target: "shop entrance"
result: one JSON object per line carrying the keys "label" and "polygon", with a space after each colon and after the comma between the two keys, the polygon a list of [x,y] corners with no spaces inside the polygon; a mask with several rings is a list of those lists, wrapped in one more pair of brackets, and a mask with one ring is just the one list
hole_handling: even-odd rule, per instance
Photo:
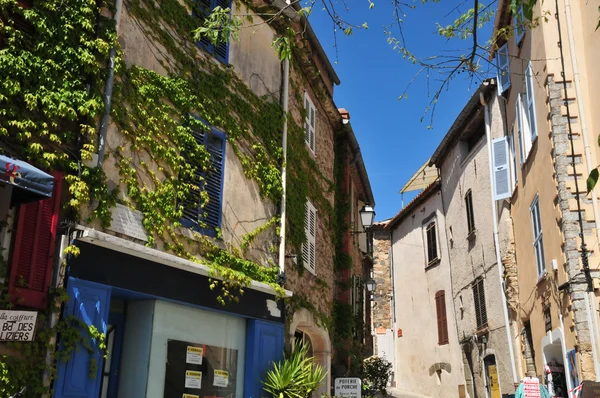
{"label": "shop entrance", "polygon": [[484,364],[486,379],[486,389],[488,398],[501,398],[501,395],[497,367],[494,355],[489,355],[484,358]]}

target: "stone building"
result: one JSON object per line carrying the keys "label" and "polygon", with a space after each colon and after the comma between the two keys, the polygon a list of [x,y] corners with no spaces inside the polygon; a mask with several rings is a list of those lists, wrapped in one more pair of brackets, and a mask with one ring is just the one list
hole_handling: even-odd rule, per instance
{"label": "stone building", "polygon": [[[499,397],[504,394],[514,394],[516,384],[520,379],[515,364],[513,341],[516,334],[516,322],[507,305],[504,286],[505,268],[501,260],[510,256],[512,244],[512,223],[507,199],[497,200],[500,193],[507,195],[510,185],[508,168],[509,157],[500,102],[497,98],[495,80],[488,80],[481,85],[465,106],[432,156],[429,164],[437,166],[440,173],[441,191],[452,287],[452,297],[459,341],[462,349],[467,392],[470,397]],[[492,179],[490,163],[493,159],[494,179]],[[493,226],[497,219],[497,231]]]}
{"label": "stone building", "polygon": [[[539,17],[543,22],[532,27],[524,17],[523,10],[513,15],[508,1],[499,1],[495,23],[495,63],[498,67],[500,86],[499,95],[502,100],[514,159],[513,186],[511,204],[518,264],[519,300],[518,312],[523,346],[522,365],[524,373],[549,380],[546,366],[551,365],[555,371],[548,389],[563,397],[582,380],[597,380],[600,373],[597,292],[595,281],[598,275],[598,224],[600,215],[596,190],[586,195],[586,178],[599,163],[597,140],[600,117],[597,108],[600,80],[597,68],[600,46],[598,38],[596,5],[583,1],[560,0],[556,2],[537,2],[533,11],[535,23]],[[584,244],[587,254],[585,261],[581,261]]]}
{"label": "stone building", "polygon": [[[77,69],[70,64],[56,69],[81,93],[60,106],[72,107],[73,116],[40,115],[40,128],[55,129],[47,140],[43,129],[37,138],[45,156],[35,156],[18,129],[11,127],[1,149],[55,174],[45,174],[48,200],[22,206],[6,189],[0,210],[7,216],[1,240],[8,263],[6,286],[16,309],[44,312],[50,306],[62,309],[36,328],[77,330],[69,351],[64,337],[57,343],[67,358],[58,361],[54,355],[24,358],[0,344],[0,353],[13,356],[7,371],[30,361],[47,365],[43,387],[26,380],[32,396],[51,386],[55,398],[70,396],[121,396],[125,397],[202,396],[259,397],[266,369],[283,355],[284,342],[307,341],[311,354],[328,372],[320,393],[330,392],[332,363],[343,374],[361,358],[351,356],[353,336],[345,340],[326,328],[337,312],[351,307],[356,315],[348,325],[362,340],[357,349],[370,342],[361,325],[370,323],[363,282],[371,267],[369,240],[356,221],[359,208],[374,201],[362,156],[347,113],[341,113],[333,101],[333,88],[340,82],[305,17],[284,4],[214,2],[192,3],[175,1],[119,0],[99,16],[74,0],[65,8],[74,15],[44,8],[41,4],[27,4],[27,12],[48,17],[58,30],[66,26],[61,18],[87,22],[75,28],[84,40],[91,26],[116,26],[117,48],[93,53],[98,59]],[[191,34],[218,5],[229,10],[243,24],[233,39],[196,37]],[[255,8],[284,9],[282,19],[257,31],[250,26],[262,21]],[[293,60],[282,60],[272,43],[293,29]],[[75,101],[88,95],[104,102],[104,110],[86,113],[86,106]],[[28,87],[8,99],[18,108],[38,87]],[[55,288],[65,288],[68,296],[63,306],[47,294]],[[72,39],[67,31],[57,47],[71,49]],[[15,1],[10,11],[22,18],[24,3]],[[87,136],[72,134],[73,120],[80,123]],[[99,342],[104,334],[109,353],[105,359]],[[53,62],[52,54],[36,53],[44,62]],[[45,347],[58,342],[53,338],[38,342]],[[15,120],[0,120],[6,130]],[[15,48],[15,58],[29,48]],[[48,69],[38,72],[45,79]],[[94,74],[94,84],[85,81]]]}

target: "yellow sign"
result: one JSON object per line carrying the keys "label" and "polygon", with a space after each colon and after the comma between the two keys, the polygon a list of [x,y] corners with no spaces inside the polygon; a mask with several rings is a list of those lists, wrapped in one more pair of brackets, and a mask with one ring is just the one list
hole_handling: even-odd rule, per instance
{"label": "yellow sign", "polygon": [[491,398],[501,398],[500,390],[497,371],[496,365],[488,365],[487,367],[488,371],[489,381],[488,379],[491,394]]}
{"label": "yellow sign", "polygon": [[219,387],[227,387],[228,385],[228,371],[215,369],[214,372],[214,380],[213,385]]}
{"label": "yellow sign", "polygon": [[197,395],[187,394],[183,394],[183,397],[181,398],[201,398]]}
{"label": "yellow sign", "polygon": [[203,353],[203,347],[201,347],[187,346],[186,361],[186,363],[193,364],[202,365]]}
{"label": "yellow sign", "polygon": [[185,381],[185,388],[201,389],[202,373],[201,371],[186,370]]}

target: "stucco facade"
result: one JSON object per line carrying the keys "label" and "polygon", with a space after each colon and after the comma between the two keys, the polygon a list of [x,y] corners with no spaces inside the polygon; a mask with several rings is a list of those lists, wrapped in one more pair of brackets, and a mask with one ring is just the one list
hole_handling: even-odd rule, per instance
{"label": "stucco facade", "polygon": [[[599,371],[598,358],[598,302],[596,294],[587,294],[588,284],[582,269],[580,227],[586,243],[591,276],[596,277],[598,266],[598,215],[597,192],[586,195],[586,178],[598,163],[597,129],[600,124],[600,115],[595,110],[600,82],[597,67],[600,32],[596,31],[597,11],[589,2],[581,1],[537,2],[533,16],[557,15],[533,28],[526,27],[521,43],[513,37],[501,38],[499,45],[506,43],[510,57],[510,88],[504,93],[508,130],[516,132],[516,112],[518,99],[533,90],[537,136],[533,141],[530,152],[517,149],[516,175],[518,179],[510,201],[514,224],[519,286],[519,321],[529,336],[532,350],[525,350],[522,358],[523,370],[544,379],[544,366],[551,362],[566,365],[568,352],[577,351],[576,372],[581,380],[595,380]],[[537,270],[531,219],[531,206],[538,197],[544,256],[543,273]],[[511,25],[512,17],[504,1],[499,3],[495,29]],[[530,64],[532,69],[531,90],[526,87],[527,76],[526,68]],[[567,376],[565,388],[574,388],[577,381]]]}
{"label": "stucco facade", "polygon": [[[435,182],[421,193],[397,215],[388,222],[384,230],[390,234],[391,246],[390,253],[394,288],[394,358],[394,377],[395,387],[402,392],[410,392],[432,397],[459,397],[459,391],[465,391],[465,381],[462,356],[455,320],[455,312],[452,295],[450,260],[447,243],[445,220],[439,182]],[[430,261],[428,244],[436,245],[436,260]],[[434,227],[429,232],[434,234],[436,243],[432,243],[427,237],[428,229],[433,222]],[[442,295],[444,315],[440,313],[439,303],[440,291]],[[440,326],[441,316],[446,318]],[[376,256],[386,256],[385,252]],[[386,316],[384,311],[380,316]]]}
{"label": "stucco facade", "polygon": [[[458,336],[463,352],[468,396],[485,397],[497,390],[501,394],[513,394],[515,390],[503,305],[502,266],[496,259],[492,211],[496,211],[498,219],[498,239],[501,258],[506,258],[512,246],[512,222],[507,201],[494,202],[492,210],[492,185],[490,181],[489,158],[484,114],[486,109],[480,103],[480,92],[488,104],[491,135],[492,139],[504,137],[504,125],[500,106],[495,94],[495,85],[492,80],[484,83],[467,104],[432,157],[432,162],[440,169],[443,211],[445,215],[446,234],[452,285],[452,296]],[[481,316],[482,311],[488,316]]]}

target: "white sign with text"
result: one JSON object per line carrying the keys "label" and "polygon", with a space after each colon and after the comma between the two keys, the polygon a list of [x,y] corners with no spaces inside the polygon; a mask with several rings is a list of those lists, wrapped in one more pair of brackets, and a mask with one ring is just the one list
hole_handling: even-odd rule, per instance
{"label": "white sign with text", "polygon": [[334,386],[335,386],[335,397],[342,397],[361,398],[361,382],[360,378],[336,378]]}
{"label": "white sign with text", "polygon": [[22,311],[0,310],[0,341],[32,341],[34,336],[35,327],[37,318],[37,312],[33,311]]}

